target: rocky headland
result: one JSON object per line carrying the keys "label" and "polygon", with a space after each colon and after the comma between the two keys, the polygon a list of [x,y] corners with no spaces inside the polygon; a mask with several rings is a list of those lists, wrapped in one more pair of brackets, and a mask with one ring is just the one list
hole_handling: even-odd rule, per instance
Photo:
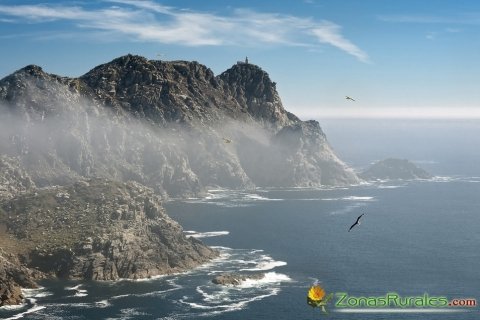
{"label": "rocky headland", "polygon": [[196,62],[148,60],[140,56],[127,55],[99,66],[77,79],[45,73],[40,66],[30,65],[0,80],[0,249],[0,305],[18,303],[22,299],[20,287],[33,287],[35,279],[52,276],[74,279],[113,280],[124,278],[136,279],[190,269],[215,257],[217,253],[197,240],[185,237],[180,226],[167,216],[161,204],[162,198],[200,195],[209,187],[242,189],[257,186],[286,187],[356,184],[361,180],[336,156],[318,122],[301,120],[284,109],[275,85],[264,70],[254,64],[238,63],[216,77],[209,68]]}
{"label": "rocky headland", "polygon": [[3,105],[0,135],[0,153],[18,158],[37,186],[63,185],[74,182],[79,178],[102,177],[117,181],[135,181],[150,187],[163,197],[197,195],[202,193],[207,187],[250,188],[254,186],[287,187],[304,186],[345,185],[357,183],[360,179],[333,152],[317,121],[302,121],[284,109],[274,83],[265,71],[256,65],[239,63],[217,76],[208,68],[196,62],[148,60],[140,56],[127,55],[95,68],[79,78],[68,78],[46,73],[38,66],[28,66],[0,80],[0,105]]}

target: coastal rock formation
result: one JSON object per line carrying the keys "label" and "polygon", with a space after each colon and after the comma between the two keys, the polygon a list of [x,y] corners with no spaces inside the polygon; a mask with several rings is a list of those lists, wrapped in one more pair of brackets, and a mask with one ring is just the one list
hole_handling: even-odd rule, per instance
{"label": "coastal rock formation", "polygon": [[1,209],[2,221],[6,222],[6,232],[12,235],[25,250],[21,255],[26,266],[37,269],[44,273],[71,279],[114,280],[122,278],[136,279],[188,270],[205,262],[216,256],[217,252],[207,247],[194,238],[186,238],[180,225],[167,216],[161,206],[159,197],[150,189],[134,182],[122,183],[97,178],[78,182],[70,186],[39,189],[32,193],[24,194],[3,203]]}
{"label": "coastal rock formation", "polygon": [[0,155],[0,199],[8,199],[13,197],[19,194],[31,191],[35,189],[35,185],[30,177],[21,166],[18,160],[4,155]]}
{"label": "coastal rock formation", "polygon": [[222,274],[212,279],[213,284],[226,285],[234,285],[232,286],[241,285],[244,281],[249,280],[259,280],[264,278],[266,274],[262,273],[249,274],[245,274],[225,273],[227,274]]}
{"label": "coastal rock formation", "polygon": [[424,169],[420,168],[411,162],[405,159],[388,158],[384,160],[376,162],[369,168],[365,171],[360,174],[361,177],[366,180],[405,180],[428,179],[432,178],[432,175],[425,171]]}
{"label": "coastal rock formation", "polygon": [[17,258],[11,254],[7,254],[0,248],[0,306],[9,305],[14,305],[22,303],[24,297],[21,290],[23,288],[37,288],[35,281],[43,275],[40,272],[31,270],[21,265]]}
{"label": "coastal rock formation", "polygon": [[45,73],[39,66],[28,66],[0,80],[0,111],[2,115],[0,135],[0,153],[18,158],[38,187],[72,184],[80,178],[101,177],[118,181],[135,181],[153,188],[156,193],[165,196],[188,196],[202,193],[207,187],[250,188],[255,185],[285,187],[356,184],[360,179],[334,153],[318,123],[314,121],[302,121],[284,109],[274,83],[265,71],[252,64],[239,63],[216,77],[208,68],[196,62],[148,60],[140,56],[127,55],[95,68],[79,78],[67,78]]}

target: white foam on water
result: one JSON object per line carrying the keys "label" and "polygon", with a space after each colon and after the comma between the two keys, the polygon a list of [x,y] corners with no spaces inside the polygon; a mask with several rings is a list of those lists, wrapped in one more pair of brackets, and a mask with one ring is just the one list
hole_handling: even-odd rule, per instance
{"label": "white foam on water", "polygon": [[342,200],[362,201],[373,201],[374,199],[374,197],[368,196],[349,196],[347,197],[343,197]]}
{"label": "white foam on water", "polygon": [[85,290],[79,289],[81,290],[77,290],[77,291],[74,295],[74,297],[83,297],[88,296],[88,292],[89,291]]}
{"label": "white foam on water", "polygon": [[278,284],[284,282],[290,282],[293,280],[285,274],[273,272],[268,272],[267,274],[266,272],[264,277],[260,279],[248,279],[242,282],[238,287],[243,288],[249,288],[267,285],[274,284]]}
{"label": "white foam on water", "polygon": [[376,188],[381,189],[394,189],[401,188],[405,187],[405,185],[380,185]]}
{"label": "white foam on water", "polygon": [[[200,198],[190,198],[181,202],[190,203],[197,203],[212,204],[217,206],[226,207],[246,207],[254,205],[258,201],[282,201],[285,199],[279,199],[269,198],[259,194],[255,191],[241,190],[215,189],[208,190],[207,196]],[[263,193],[269,192],[265,190],[256,189]]]}
{"label": "white foam on water", "polygon": [[13,305],[5,305],[0,307],[0,310],[4,310],[11,311],[22,309],[28,305],[25,303],[21,303],[23,304]]}
{"label": "white foam on water", "polygon": [[[293,281],[288,275],[273,271],[269,271],[260,279],[248,279],[244,281],[239,285],[224,286],[224,285],[213,284],[210,277],[202,284],[197,286],[194,292],[188,292],[183,298],[178,300],[179,303],[185,305],[191,312],[184,314],[169,315],[182,319],[187,318],[192,319],[201,317],[218,315],[227,312],[239,310],[246,308],[249,303],[269,297],[278,294],[281,290],[282,283]],[[254,249],[234,249],[226,247],[216,247],[220,252],[228,257],[228,259],[218,259],[207,268],[203,269],[207,276],[212,274],[227,273],[236,273],[244,271],[260,271],[270,270],[288,264],[285,262],[275,260],[262,250]]]}
{"label": "white foam on water", "polygon": [[228,235],[229,233],[229,231],[211,231],[209,232],[191,232],[187,235],[185,236],[189,237],[198,238],[196,239],[202,238],[206,238],[220,236]]}
{"label": "white foam on water", "polygon": [[44,307],[46,306],[39,306],[35,304],[33,307],[21,313],[15,315],[11,317],[4,319],[5,320],[11,320],[20,319],[24,317],[25,315],[39,311],[46,308]]}
{"label": "white foam on water", "polygon": [[430,181],[439,182],[448,182],[455,181],[459,179],[458,177],[442,176],[434,176],[434,177],[430,179]]}
{"label": "white foam on water", "polygon": [[63,289],[68,290],[72,291],[77,290],[81,287],[82,287],[83,284],[78,284],[78,285],[71,287],[66,287]]}
{"label": "white foam on water", "polygon": [[243,199],[243,200],[250,201],[284,201],[284,199],[272,198],[270,198],[258,195],[259,194],[246,194]]}
{"label": "white foam on water", "polygon": [[95,306],[99,308],[105,308],[111,306],[111,303],[107,300],[103,300],[95,302]]}
{"label": "white foam on water", "polygon": [[[287,265],[287,263],[283,261],[277,261],[266,255],[262,255],[261,259],[258,263],[257,262],[255,267],[251,268],[243,268],[239,270],[242,271],[265,271],[274,269],[274,268]],[[248,262],[251,263],[253,262]]]}
{"label": "white foam on water", "polygon": [[268,297],[276,295],[280,292],[280,288],[273,288],[267,292],[269,293],[260,294],[249,298],[239,299],[235,301],[237,302],[215,305],[205,305],[193,302],[184,301],[182,298],[180,302],[189,306],[190,308],[202,310],[212,310],[207,312],[187,314],[183,315],[178,315],[182,318],[194,318],[199,317],[212,316],[222,314],[228,312],[236,311],[244,309],[249,303],[256,301],[261,300]]}
{"label": "white foam on water", "polygon": [[10,306],[2,307],[2,309],[9,310],[13,310],[22,309],[30,305],[30,308],[22,312],[5,319],[6,320],[22,319],[25,315],[39,311],[46,308],[44,307],[46,306],[40,306],[35,302],[38,300],[32,297],[39,294],[46,288],[42,287],[38,287],[40,288],[32,289],[22,289],[22,292],[26,298],[27,303],[24,303],[18,306]]}
{"label": "white foam on water", "polygon": [[[42,295],[45,291],[45,287],[37,287],[39,288],[25,289],[21,288],[23,289],[21,291],[25,298],[34,298]],[[36,299],[28,299],[30,300],[34,302],[36,302]]]}
{"label": "white foam on water", "polygon": [[53,295],[53,293],[46,291],[44,292],[42,292],[32,295],[32,297],[37,298],[41,298],[51,296]]}

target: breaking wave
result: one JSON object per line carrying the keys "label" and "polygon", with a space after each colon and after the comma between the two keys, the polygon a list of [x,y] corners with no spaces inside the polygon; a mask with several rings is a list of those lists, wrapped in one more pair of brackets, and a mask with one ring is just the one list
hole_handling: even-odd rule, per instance
{"label": "breaking wave", "polygon": [[188,231],[184,231],[187,237],[200,238],[206,238],[220,236],[228,235],[229,233],[229,231],[218,231],[204,232]]}
{"label": "breaking wave", "polygon": [[260,190],[255,189],[255,191],[244,191],[221,189],[216,189],[212,190],[208,190],[208,194],[203,198],[190,198],[183,202],[190,203],[198,203],[211,204],[224,207],[246,207],[255,205],[256,202],[275,201],[282,201],[285,199],[271,198],[267,197],[268,191]]}

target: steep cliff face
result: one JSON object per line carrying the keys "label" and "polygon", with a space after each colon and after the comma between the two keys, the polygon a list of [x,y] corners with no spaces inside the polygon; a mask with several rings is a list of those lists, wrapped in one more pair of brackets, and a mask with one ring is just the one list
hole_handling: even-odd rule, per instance
{"label": "steep cliff face", "polygon": [[16,305],[23,302],[24,297],[21,288],[37,288],[36,282],[34,281],[44,276],[42,273],[36,270],[32,270],[27,268],[21,264],[15,255],[6,253],[0,248],[0,306],[9,305]]}
{"label": "steep cliff face", "polygon": [[238,105],[238,109],[242,112],[248,113],[254,119],[262,124],[275,129],[279,129],[286,125],[301,122],[298,118],[284,109],[278,93],[276,90],[276,84],[272,82],[268,74],[259,67],[255,65],[243,63],[238,63],[231,68],[219,75],[218,79],[222,80],[222,86],[227,95],[233,98]]}
{"label": "steep cliff face", "polygon": [[179,196],[198,194],[208,186],[219,186],[229,188],[249,188],[254,185],[288,187],[348,184],[357,183],[359,179],[333,153],[318,123],[304,122],[285,110],[273,83],[266,72],[251,64],[238,64],[216,77],[210,69],[196,62],[175,61],[169,62],[153,61],[137,56],[127,55],[95,68],[80,78],[73,79],[46,74],[38,66],[28,66],[0,81],[0,104],[4,105],[2,112],[6,120],[0,133],[0,152],[18,157],[37,186],[62,185],[72,183],[81,177],[102,177],[113,180],[126,181],[133,180],[153,188],[157,194]]}

